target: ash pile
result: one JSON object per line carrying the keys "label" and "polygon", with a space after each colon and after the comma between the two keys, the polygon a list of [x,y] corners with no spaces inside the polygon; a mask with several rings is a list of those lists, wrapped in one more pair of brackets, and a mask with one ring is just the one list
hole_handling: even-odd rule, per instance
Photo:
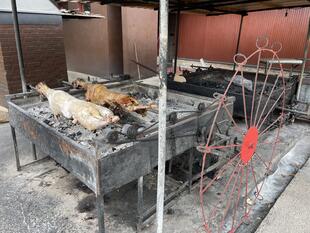
{"label": "ash pile", "polygon": [[90,148],[94,146],[93,140],[102,136],[105,130],[112,130],[118,126],[113,125],[109,125],[99,130],[92,131],[86,130],[82,125],[72,123],[72,120],[66,118],[62,116],[59,116],[58,119],[55,118],[48,105],[48,103],[44,103],[43,105],[39,106],[32,107],[28,109],[28,112],[41,122],[42,122],[57,130],[60,133],[68,137],[82,145],[88,148]]}

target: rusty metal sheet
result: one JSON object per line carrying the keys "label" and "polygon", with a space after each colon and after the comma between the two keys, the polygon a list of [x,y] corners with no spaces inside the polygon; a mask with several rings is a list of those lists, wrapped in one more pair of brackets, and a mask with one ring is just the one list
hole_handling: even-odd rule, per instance
{"label": "rusty metal sheet", "polygon": [[29,115],[20,107],[11,102],[8,102],[9,107],[10,123],[13,127],[37,146],[46,154],[62,165],[85,184],[92,190],[95,191],[95,152],[91,150],[86,150],[70,139],[62,136],[55,130],[47,125],[41,123]]}
{"label": "rusty metal sheet", "polygon": [[[232,62],[236,51],[238,31],[240,22],[240,16],[236,15],[228,15],[207,17],[202,15],[192,14],[182,14],[180,24],[180,36],[179,57],[196,59],[205,58],[206,60]],[[310,7],[305,8],[300,8],[284,10],[278,10],[257,12],[253,12],[244,17],[239,49],[240,53],[249,54],[255,49],[255,44],[257,37],[262,35],[267,36],[271,42],[276,41],[282,43],[282,49],[279,53],[280,58],[302,58],[305,44],[308,22],[310,15]]]}

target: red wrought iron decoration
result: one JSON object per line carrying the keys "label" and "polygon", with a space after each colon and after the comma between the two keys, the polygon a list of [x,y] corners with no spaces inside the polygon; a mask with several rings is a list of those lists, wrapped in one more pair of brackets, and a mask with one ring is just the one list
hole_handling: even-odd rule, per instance
{"label": "red wrought iron decoration", "polygon": [[[260,194],[264,183],[264,176],[271,168],[272,162],[276,153],[276,149],[279,142],[279,135],[283,122],[284,117],[283,110],[285,103],[285,82],[282,65],[279,60],[278,53],[282,47],[280,43],[275,43],[268,47],[269,42],[267,38],[261,37],[256,40],[257,50],[247,57],[242,54],[236,54],[234,58],[237,68],[233,76],[230,80],[224,93],[220,98],[220,103],[215,114],[206,143],[202,161],[202,166],[200,184],[200,199],[203,222],[205,232],[234,232],[244,222],[248,221],[249,216],[253,206],[257,199],[262,198]],[[219,112],[223,110],[232,123],[231,133],[238,136],[240,143],[221,145],[213,144],[211,138],[213,138],[216,132],[215,126]],[[237,120],[233,119],[232,115],[228,110],[225,102],[227,98],[227,94],[234,83],[240,76],[242,79],[241,84],[243,103],[244,118]],[[216,150],[228,150],[233,151],[227,158],[225,165],[218,170],[213,177],[208,177],[205,173],[207,157]],[[245,66],[249,59],[257,59],[256,71],[255,78],[252,83],[251,99],[246,92],[245,82],[247,81],[244,74]],[[263,56],[272,58],[275,62],[269,64],[267,71],[262,82],[258,82],[260,63]],[[275,120],[269,121],[276,107],[281,108]],[[265,145],[269,146],[269,152],[265,153],[258,150]],[[269,77],[274,76],[273,80]],[[279,126],[274,130],[276,125]]]}

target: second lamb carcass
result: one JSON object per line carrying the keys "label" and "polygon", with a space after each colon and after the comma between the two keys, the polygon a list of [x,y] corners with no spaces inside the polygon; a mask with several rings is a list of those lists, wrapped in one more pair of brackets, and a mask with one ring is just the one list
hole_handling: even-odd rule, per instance
{"label": "second lamb carcass", "polygon": [[91,103],[78,99],[63,91],[59,90],[55,90],[50,88],[44,83],[39,83],[36,87],[37,91],[47,97],[49,104],[50,108],[55,116],[56,117],[62,115],[69,119],[73,119],[73,122],[81,124],[84,127],[89,130],[95,130],[103,127],[109,124],[117,122],[119,119],[119,117],[114,115],[112,111],[107,108]]}
{"label": "second lamb carcass", "polygon": [[79,80],[76,80],[72,83],[75,88],[81,88],[85,90],[86,90],[86,95],[85,93],[86,100],[96,104],[111,106],[115,105],[119,105],[126,109],[127,111],[132,112],[136,112],[142,115],[144,115],[148,109],[152,109],[157,107],[156,104],[152,103],[148,105],[140,105],[140,103],[134,98],[128,95],[112,91],[102,84],[94,84],[88,83],[81,79],[77,79]]}

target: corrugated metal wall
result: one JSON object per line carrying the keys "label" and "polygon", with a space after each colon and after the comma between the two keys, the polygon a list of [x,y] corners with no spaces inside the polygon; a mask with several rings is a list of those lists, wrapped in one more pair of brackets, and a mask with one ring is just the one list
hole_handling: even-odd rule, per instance
{"label": "corrugated metal wall", "polygon": [[[182,14],[180,24],[180,36],[179,57],[186,58],[192,58],[196,59],[203,58],[207,60],[213,60],[231,62],[236,50],[237,39],[241,16],[235,15],[212,16],[208,17],[202,15],[190,14]],[[239,51],[247,55],[255,50],[255,43],[257,36],[264,35],[269,37],[270,41],[277,41],[282,43],[283,48],[279,54],[281,58],[302,58],[310,13],[310,8],[296,8],[298,9],[266,11],[251,13],[244,18]]]}

